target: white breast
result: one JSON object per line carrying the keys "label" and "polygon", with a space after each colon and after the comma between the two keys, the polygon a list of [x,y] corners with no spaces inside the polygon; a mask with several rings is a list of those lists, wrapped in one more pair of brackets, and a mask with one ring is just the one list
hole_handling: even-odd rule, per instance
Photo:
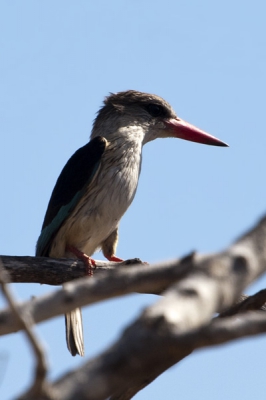
{"label": "white breast", "polygon": [[118,225],[121,218],[131,203],[135,195],[138,183],[141,165],[142,140],[136,140],[136,135],[128,136],[127,132],[127,140],[120,135],[118,140],[110,141],[108,146],[102,158],[100,167],[96,177],[90,185],[86,193],[65,223],[59,231],[54,241],[51,251],[50,256],[60,257],[65,255],[65,248],[67,244],[74,246],[88,255],[92,255],[99,246],[115,229]]}

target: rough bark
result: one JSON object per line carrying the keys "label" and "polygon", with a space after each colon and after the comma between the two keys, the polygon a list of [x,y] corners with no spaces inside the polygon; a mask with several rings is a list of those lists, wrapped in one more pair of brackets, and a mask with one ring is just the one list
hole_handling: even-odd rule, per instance
{"label": "rough bark", "polygon": [[[132,292],[164,294],[155,303],[144,310],[141,314],[123,333],[115,343],[97,357],[76,370],[70,372],[54,382],[50,382],[50,395],[39,396],[40,399],[53,398],[68,400],[77,398],[97,400],[109,398],[123,400],[129,399],[164,371],[187,356],[196,348],[214,345],[245,336],[258,334],[266,331],[266,314],[262,311],[249,311],[258,309],[265,310],[264,306],[266,291],[262,291],[252,297],[239,300],[243,289],[266,270],[266,218],[263,218],[257,225],[226,250],[212,255],[202,255],[192,254],[180,260],[151,266],[145,265],[107,265],[96,268],[94,279],[80,279],[67,283],[64,289],[20,305],[22,312],[29,311],[36,323],[84,305]],[[58,284],[78,276],[71,270],[83,268],[80,264],[72,260],[52,260],[36,259],[34,268],[38,269],[39,262],[50,270],[46,283],[51,279]],[[10,333],[22,328],[9,310],[2,310],[0,314],[0,334]],[[26,275],[15,271],[16,267],[6,258],[1,258],[13,281],[22,281]],[[58,276],[61,263],[66,270],[63,279]],[[213,318],[217,312],[222,314],[219,318]],[[22,258],[19,262],[26,263]],[[44,273],[42,280],[46,280]]]}

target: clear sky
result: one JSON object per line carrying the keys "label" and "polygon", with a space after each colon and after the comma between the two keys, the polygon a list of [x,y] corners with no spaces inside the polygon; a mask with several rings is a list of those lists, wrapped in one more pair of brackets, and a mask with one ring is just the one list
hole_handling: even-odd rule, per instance
{"label": "clear sky", "polygon": [[[93,119],[106,94],[122,90],[134,89],[158,94],[170,102],[178,115],[230,144],[230,148],[216,148],[178,140],[158,140],[144,147],[142,172],[136,198],[122,221],[117,255],[122,258],[138,257],[149,262],[184,256],[188,251],[212,252],[222,250],[266,212],[265,160],[266,134],[265,124],[266,60],[266,3],[262,1],[197,1],[153,0],[43,1],[0,1],[0,62],[1,86],[0,95],[1,168],[0,231],[1,255],[34,255],[35,245],[54,183],[64,164],[73,152],[88,141]],[[265,336],[224,346],[198,351],[167,372],[136,396],[136,400],[157,399],[247,400],[263,398],[265,390]],[[157,300],[155,296],[134,295],[85,308],[84,317],[86,360],[97,354],[116,339],[124,327],[135,318],[143,307]],[[0,339],[0,399],[11,399],[29,384],[32,370],[31,352],[22,333]],[[63,317],[39,325],[36,329],[48,351],[52,378],[82,363],[79,357],[72,358],[66,349]],[[19,284],[11,286],[20,300],[57,289],[46,286]],[[252,287],[250,293],[265,286],[265,280]]]}

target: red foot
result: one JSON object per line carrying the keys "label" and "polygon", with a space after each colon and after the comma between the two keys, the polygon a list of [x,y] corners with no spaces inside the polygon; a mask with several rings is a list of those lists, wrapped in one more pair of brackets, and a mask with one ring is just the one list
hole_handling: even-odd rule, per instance
{"label": "red foot", "polygon": [[117,262],[121,262],[125,260],[119,258],[114,255],[109,256],[111,257],[105,257],[110,261]]}
{"label": "red foot", "polygon": [[87,272],[88,276],[93,276],[93,268],[96,268],[96,264],[95,260],[88,256],[84,253],[73,246],[67,246],[67,251],[69,251],[74,254],[77,258],[81,260],[87,268]]}

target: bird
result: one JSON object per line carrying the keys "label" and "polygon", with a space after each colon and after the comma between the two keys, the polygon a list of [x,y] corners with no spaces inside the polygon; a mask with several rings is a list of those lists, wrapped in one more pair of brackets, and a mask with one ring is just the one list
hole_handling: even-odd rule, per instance
{"label": "bird", "polygon": [[[116,93],[110,93],[104,100],[103,105],[98,112],[93,124],[90,141],[74,153],[67,162],[59,176],[52,192],[36,247],[36,256],[59,258],[64,257],[81,259],[88,267],[89,276],[95,263],[91,257],[95,251],[101,249],[103,254],[108,260],[117,262],[124,261],[116,256],[119,223],[122,217],[132,202],[136,193],[141,167],[143,145],[158,138],[178,138],[208,145],[228,147],[226,143],[185,121],[179,118],[169,103],[159,96],[134,90],[129,90]],[[84,342],[81,310],[78,308],[65,315],[67,348],[72,355],[84,355]]]}

